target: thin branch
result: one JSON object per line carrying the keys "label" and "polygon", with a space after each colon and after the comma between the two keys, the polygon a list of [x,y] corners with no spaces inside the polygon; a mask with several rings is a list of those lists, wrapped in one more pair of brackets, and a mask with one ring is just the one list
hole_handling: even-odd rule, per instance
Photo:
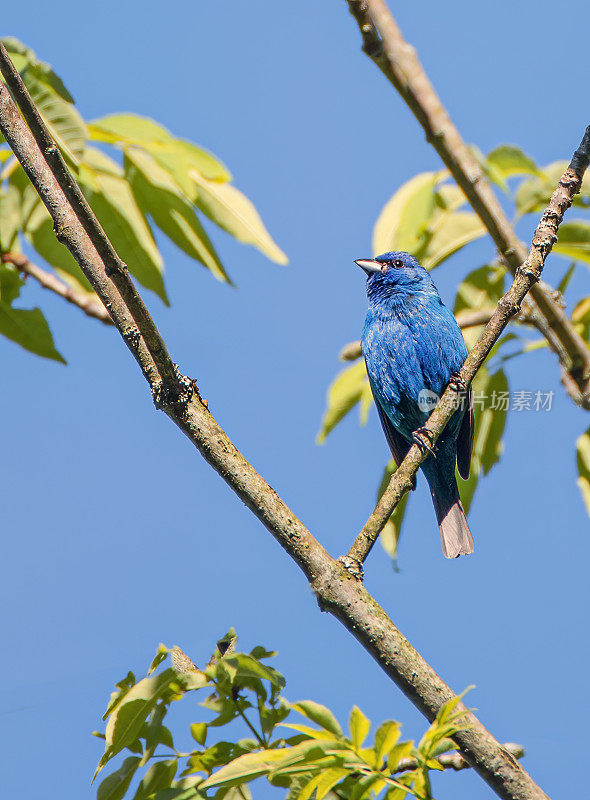
{"label": "thin branch", "polygon": [[[501,299],[480,338],[471,351],[459,373],[458,385],[449,385],[439,403],[427,421],[426,426],[435,442],[457,408],[457,400],[460,393],[457,386],[467,386],[472,380],[512,317],[520,311],[523,299],[541,275],[545,260],[557,238],[557,232],[565,212],[571,205],[574,195],[579,192],[583,176],[590,157],[590,126],[588,126],[579,148],[575,153],[569,166],[564,173],[536,229],[528,256],[516,273],[512,286]],[[412,486],[412,482],[418,468],[428,455],[426,450],[414,444],[392,477],[386,490],[347,554],[347,558],[359,564],[363,563],[391,514],[403,496]]]}
{"label": "thin branch", "polygon": [[[451,752],[442,754],[434,759],[445,769],[452,769],[458,771],[472,767],[459,752]],[[410,757],[401,758],[394,772],[394,774],[415,770],[418,765],[417,759]],[[525,750],[521,745],[508,742],[502,745],[505,751],[511,754],[514,758],[519,759],[525,756]]]}
{"label": "thin branch", "polygon": [[[328,553],[271,487],[239,452],[210,413],[191,380],[178,375],[184,392],[161,391],[160,374],[176,370],[165,349],[151,351],[145,346],[142,315],[137,313],[137,337],[129,338],[128,331],[136,310],[133,295],[123,301],[115,285],[106,275],[106,267],[87,231],[83,228],[27,126],[20,116],[8,91],[0,82],[0,130],[22,165],[52,217],[63,241],[73,254],[94,289],[108,306],[111,317],[140,366],[158,404],[198,449],[205,459],[223,478],[237,495],[264,525],[305,574],[321,608],[335,616],[358,640],[385,672],[431,722],[445,703],[457,697],[418,653],[359,581]],[[547,800],[546,796],[522,767],[460,701],[455,708],[464,715],[468,728],[457,733],[454,738],[465,758],[491,787],[505,800]],[[150,358],[159,369],[150,369]]]}
{"label": "thin branch", "polygon": [[[456,316],[457,323],[461,329],[466,329],[486,324],[489,322],[493,315],[495,309],[482,309],[482,310],[463,312],[459,312]],[[360,341],[356,340],[344,345],[339,354],[339,359],[343,361],[354,361],[361,357],[362,353]],[[512,321],[526,322],[521,316]]]}
{"label": "thin branch", "polygon": [[[364,50],[394,86],[424,129],[427,141],[433,146],[487,229],[512,273],[515,274],[526,257],[526,251],[502,209],[480,166],[462,139],[435,91],[418,58],[415,49],[405,41],[384,0],[348,0],[349,7],[361,31]],[[550,291],[543,285],[532,286],[531,293],[535,305],[528,312],[532,322],[547,339],[570,378],[564,383],[568,392],[578,404],[590,410],[590,350]]]}
{"label": "thin branch", "polygon": [[13,264],[19,271],[33,278],[44,288],[54,293],[79,308],[87,315],[96,319],[108,325],[112,325],[112,321],[105,307],[94,296],[75,291],[53,274],[44,270],[32,262],[21,253],[5,253],[0,257],[0,262]]}

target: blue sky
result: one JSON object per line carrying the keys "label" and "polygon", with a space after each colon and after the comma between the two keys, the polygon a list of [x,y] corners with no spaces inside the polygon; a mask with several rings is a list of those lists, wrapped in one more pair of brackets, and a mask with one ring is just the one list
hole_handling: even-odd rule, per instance
{"label": "blue sky", "polygon": [[[291,261],[280,268],[221,233],[213,236],[238,289],[220,285],[188,258],[163,242],[171,309],[145,295],[175,359],[197,381],[213,412],[237,445],[335,556],[346,550],[371,509],[387,450],[374,412],[363,430],[353,414],[319,448],[314,441],[341,345],[359,336],[366,305],[363,280],[351,260],[370,254],[371,229],[379,210],[395,189],[415,173],[440,166],[412,115],[359,48],[358,34],[343,0],[320,3],[232,2],[102,3],[99,10],[59,1],[25,14],[14,6],[3,8],[3,32],[23,39],[64,78],[86,119],[121,110],[152,116],[174,132],[208,147],[225,161]],[[408,735],[420,738],[426,723],[345,630],[321,613],[297,568],[163,415],[155,411],[142,377],[116,334],[29,284],[22,299],[42,306],[69,366],[43,361],[0,338],[3,369],[1,479],[4,565],[0,594],[4,657],[0,666],[0,742],[5,796],[37,797],[41,775],[45,794],[71,800],[95,796],[89,783],[101,746],[93,736],[112,686],[130,668],[143,671],[159,641],[180,645],[201,664],[219,636],[233,624],[245,649],[260,642],[278,650],[289,698],[311,697],[327,704],[344,720],[355,702],[374,720],[400,719]],[[478,553],[472,558],[447,563],[441,556],[433,511],[423,480],[410,504],[397,575],[379,546],[368,560],[366,585],[422,654],[455,690],[477,684],[468,700],[498,739],[520,742],[527,748],[526,766],[549,795],[570,796],[586,780],[586,683],[588,658],[587,603],[588,523],[575,481],[574,442],[589,420],[561,391],[554,356],[541,351],[508,366],[512,387],[557,392],[551,413],[509,414],[504,459],[480,487],[470,518]],[[560,40],[589,18],[585,2],[571,2],[566,17],[547,2],[522,1],[489,8],[465,2],[400,4],[399,19],[466,140],[486,151],[504,141],[518,144],[541,163],[570,156],[589,121],[584,96],[587,57],[582,47],[568,47],[565,65]],[[444,300],[451,304],[458,278],[491,257],[491,244],[483,241],[463,251],[434,275]],[[438,800],[471,800],[493,796],[479,778],[464,771],[434,780]],[[564,261],[550,257],[545,278],[555,285],[563,273]],[[588,286],[588,274],[580,269],[573,293]]]}

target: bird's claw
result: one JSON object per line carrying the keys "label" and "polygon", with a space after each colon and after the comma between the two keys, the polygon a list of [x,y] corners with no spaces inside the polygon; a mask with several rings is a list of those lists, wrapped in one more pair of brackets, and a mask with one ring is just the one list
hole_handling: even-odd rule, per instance
{"label": "bird's claw", "polygon": [[422,427],[413,432],[412,437],[413,442],[419,446],[423,451],[427,452],[434,457],[436,457],[434,446],[434,439],[433,434],[427,427]]}
{"label": "bird's claw", "polygon": [[450,377],[448,385],[458,393],[461,392],[465,392],[467,388],[467,384],[460,375],[459,373],[455,373]]}

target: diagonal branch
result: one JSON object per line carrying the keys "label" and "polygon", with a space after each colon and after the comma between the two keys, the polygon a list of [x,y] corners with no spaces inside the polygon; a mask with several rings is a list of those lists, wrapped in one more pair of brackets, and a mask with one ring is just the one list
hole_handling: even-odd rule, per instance
{"label": "diagonal branch", "polygon": [[21,272],[35,279],[41,286],[81,309],[87,316],[95,318],[108,325],[112,325],[112,321],[104,305],[91,295],[77,292],[51,273],[44,270],[32,262],[21,253],[4,253],[0,258],[1,263],[9,263],[13,265]]}
{"label": "diagonal branch", "polygon": [[[426,139],[435,149],[489,232],[496,246],[514,275],[526,258],[526,250],[514,231],[477,161],[460,136],[418,59],[415,49],[405,41],[384,0],[348,0],[349,8],[359,27],[363,41],[363,50],[381,70],[396,89],[414,114],[426,133]],[[548,288],[542,285],[536,285],[531,288],[532,308],[527,311],[531,321],[545,337],[568,375],[564,377],[564,384],[574,401],[590,410],[590,350]]]}
{"label": "diagonal branch", "polygon": [[[500,300],[491,318],[478,341],[470,352],[459,373],[458,381],[451,382],[426,424],[434,443],[457,408],[457,401],[460,395],[459,387],[466,387],[472,380],[512,317],[520,311],[522,302],[530,289],[540,278],[545,260],[557,238],[557,232],[565,212],[571,205],[574,195],[579,192],[583,176],[590,162],[590,126],[588,126],[582,141],[560,181],[536,229],[528,256],[516,273],[512,286]],[[418,468],[428,455],[427,450],[414,444],[390,480],[389,484],[362,530],[358,535],[346,557],[362,565],[393,511],[403,496],[411,487]]]}
{"label": "diagonal branch", "polygon": [[[106,274],[106,265],[98,249],[101,245],[96,231],[88,232],[80,222],[84,212],[78,207],[74,209],[43,155],[38,143],[20,115],[6,87],[0,81],[0,131],[19,160],[51,215],[63,241],[73,254],[86,276],[109,310],[112,319],[142,370],[158,404],[198,449],[209,464],[217,471],[303,571],[316,595],[320,608],[333,614],[356,638],[413,703],[432,721],[444,703],[456,698],[455,694],[418,653],[359,581],[328,553],[290,509],[236,448],[207,409],[193,382],[178,373],[165,348],[148,348],[145,339],[153,334],[153,322],[146,323],[136,304],[136,292],[126,292],[124,301],[116,285]],[[516,760],[492,735],[463,703],[459,702],[455,708],[463,714],[469,727],[457,733],[454,738],[464,757],[501,798],[507,800],[548,800],[544,793]],[[176,373],[180,390],[162,391],[161,375]],[[0,54],[0,67],[4,75],[10,74],[5,51]],[[135,335],[129,336],[128,331],[136,322]],[[22,94],[14,92],[20,103]]]}

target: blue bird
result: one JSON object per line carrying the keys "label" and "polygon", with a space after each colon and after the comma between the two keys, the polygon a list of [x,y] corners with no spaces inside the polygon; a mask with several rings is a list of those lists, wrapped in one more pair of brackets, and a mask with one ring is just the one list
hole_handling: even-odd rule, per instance
{"label": "blue bird", "polygon": [[459,371],[468,353],[460,329],[451,312],[445,307],[429,274],[412,255],[405,252],[389,252],[375,258],[355,261],[367,274],[367,291],[369,306],[362,334],[361,344],[371,388],[384,432],[395,461],[399,466],[414,441],[431,451],[421,466],[429,485],[439,526],[443,552],[447,559],[474,552],[473,539],[462,507],[455,475],[455,464],[464,480],[469,476],[474,427],[471,391],[465,408],[459,407],[432,449],[424,440],[423,426],[453,375]]}

